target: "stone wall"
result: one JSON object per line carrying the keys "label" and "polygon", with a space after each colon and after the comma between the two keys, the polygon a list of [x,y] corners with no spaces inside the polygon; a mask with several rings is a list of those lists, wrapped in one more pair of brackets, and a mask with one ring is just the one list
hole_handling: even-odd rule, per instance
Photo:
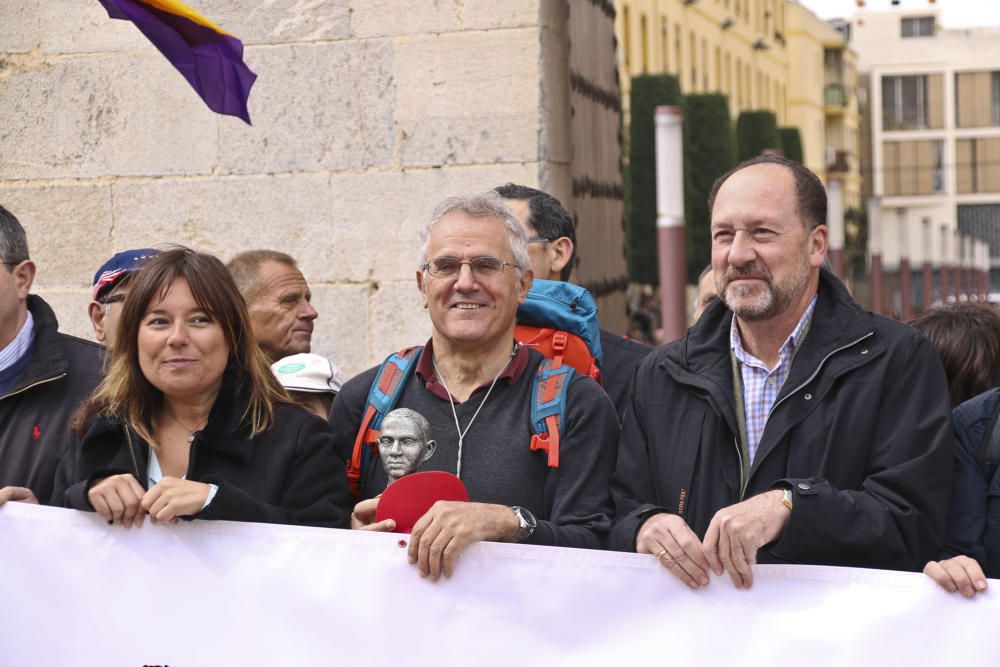
{"label": "stone wall", "polygon": [[0,201],[24,223],[38,271],[35,291],[52,303],[66,332],[90,337],[85,311],[92,274],[113,251],[176,242],[228,258],[239,251],[261,247],[283,250],[298,258],[320,312],[314,350],[331,354],[347,373],[356,373],[402,345],[421,341],[430,330],[415,290],[417,230],[435,203],[448,194],[485,190],[509,180],[548,189],[570,202],[569,156],[564,141],[551,147],[549,137],[566,96],[566,6],[554,0],[281,0],[249,3],[232,0],[190,0],[190,5],[246,43],[245,61],[259,76],[249,98],[253,126],[209,112],[187,83],[129,22],[111,20],[95,0],[0,0]]}

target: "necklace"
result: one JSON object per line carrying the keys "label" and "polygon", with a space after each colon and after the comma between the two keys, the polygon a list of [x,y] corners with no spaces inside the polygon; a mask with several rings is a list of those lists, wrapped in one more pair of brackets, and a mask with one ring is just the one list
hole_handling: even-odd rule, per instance
{"label": "necklace", "polygon": [[506,362],[495,375],[483,399],[464,430],[461,428],[456,409],[454,400],[443,375],[438,368],[435,360],[432,355],[432,365],[438,378],[444,387],[448,395],[458,437],[458,447],[456,471],[456,477],[461,477],[462,456],[464,437],[468,432],[490,395],[501,374],[507,369],[517,350],[517,345],[515,344]]}
{"label": "necklace", "polygon": [[195,432],[205,427],[203,426],[197,426],[193,428],[186,425],[170,411],[166,409],[164,411],[168,416],[185,430],[188,432],[187,441],[189,444],[193,443]]}

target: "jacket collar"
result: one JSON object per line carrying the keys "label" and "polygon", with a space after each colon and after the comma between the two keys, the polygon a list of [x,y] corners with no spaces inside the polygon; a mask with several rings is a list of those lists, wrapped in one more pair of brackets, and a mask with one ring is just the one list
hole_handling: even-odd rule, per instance
{"label": "jacket collar", "polygon": [[[819,295],[810,330],[797,354],[797,358],[786,381],[779,398],[807,380],[821,363],[832,353],[870,335],[876,329],[872,315],[861,308],[851,297],[842,282],[826,269],[822,269],[820,274]],[[872,353],[868,359],[877,357],[883,350],[881,341],[873,340],[868,344]]]}
{"label": "jacket collar", "polygon": [[[247,396],[236,380],[234,372],[227,368],[219,394],[210,412],[206,427],[195,433],[195,444],[202,447],[236,458],[244,462],[249,462],[251,454],[249,437],[250,429],[243,421],[242,417],[249,403]],[[88,429],[84,441],[98,442],[90,439],[111,432],[119,433],[124,447],[124,423],[117,418],[97,417]],[[133,434],[133,445],[142,466],[148,466],[148,448],[140,445],[143,441]],[[144,467],[140,472],[143,476],[147,473]]]}
{"label": "jacket collar", "polygon": [[[705,391],[719,413],[725,417],[735,433],[736,426],[730,355],[730,334],[733,312],[718,298],[678,342],[668,347],[661,366],[670,369],[677,380]],[[809,333],[803,342],[782,391],[782,395],[798,386],[809,377],[829,354],[865,336],[874,329],[873,317],[854,302],[841,281],[825,268],[820,270],[818,296]],[[877,351],[881,351],[880,343],[874,342],[877,347]]]}
{"label": "jacket collar", "polygon": [[235,370],[230,366],[225,372],[219,394],[210,412],[206,427],[195,434],[195,441],[204,446],[246,462],[250,461],[250,426],[244,422],[244,415],[249,405],[249,392],[238,380]]}
{"label": "jacket collar", "polygon": [[[818,297],[809,334],[803,343],[823,355],[871,331],[874,327],[871,314],[864,311],[851,297],[842,283],[829,270],[821,269],[819,278]],[[705,310],[702,316],[686,333],[668,357],[692,373],[710,374],[728,366],[719,362],[720,355],[728,363],[730,344],[729,336],[734,313],[718,299]]]}
{"label": "jacket collar", "polygon": [[69,369],[69,363],[58,335],[58,322],[53,309],[40,297],[30,293],[27,298],[27,308],[31,312],[34,322],[34,340],[32,346],[31,357],[15,392],[35,383],[65,375]]}

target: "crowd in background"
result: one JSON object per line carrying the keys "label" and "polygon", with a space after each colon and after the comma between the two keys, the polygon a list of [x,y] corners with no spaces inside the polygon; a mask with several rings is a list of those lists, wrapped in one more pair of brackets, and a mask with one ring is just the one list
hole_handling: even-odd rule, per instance
{"label": "crowd in background", "polygon": [[[969,596],[986,588],[986,576],[1000,576],[1000,425],[1000,316],[990,304],[946,304],[930,309],[907,326],[863,311],[824,265],[827,247],[824,186],[802,166],[772,155],[748,161],[718,180],[712,194],[712,263],[701,276],[695,322],[682,339],[655,348],[600,330],[598,377],[574,371],[517,338],[518,308],[542,283],[569,281],[577,251],[572,218],[552,196],[512,183],[480,195],[445,198],[423,227],[415,270],[419,297],[433,327],[430,339],[351,379],[310,348],[314,325],[322,320],[294,258],[276,250],[247,251],[228,260],[177,246],[120,251],[96,272],[87,309],[97,343],[61,334],[52,308],[31,291],[35,271],[23,229],[13,213],[0,209],[0,501],[34,502],[96,512],[114,527],[210,518],[391,532],[397,522],[377,516],[381,493],[413,470],[449,472],[459,476],[472,502],[440,500],[412,525],[408,556],[424,577],[450,576],[465,545],[482,540],[648,552],[692,589],[710,584],[709,574],[728,573],[737,586],[750,587],[755,562],[806,563],[924,571],[945,588]],[[647,294],[632,318],[636,336],[653,340],[653,301]],[[374,395],[401,409],[390,417]]]}

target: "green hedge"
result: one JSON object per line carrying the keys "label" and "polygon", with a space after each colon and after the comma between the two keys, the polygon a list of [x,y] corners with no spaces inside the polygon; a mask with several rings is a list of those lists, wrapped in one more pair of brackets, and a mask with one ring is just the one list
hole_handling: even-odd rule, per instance
{"label": "green hedge", "polygon": [[736,133],[739,160],[743,161],[759,155],[766,150],[782,150],[781,138],[778,132],[776,117],[771,111],[745,111],[740,114],[737,120]]}
{"label": "green hedge", "polygon": [[708,197],[715,180],[736,165],[736,151],[727,99],[724,95],[716,93],[687,95],[684,99],[685,109],[684,126],[685,148],[685,226],[687,279],[690,284],[696,284],[701,270],[711,261],[710,213],[707,202]]}
{"label": "green hedge", "polygon": [[780,140],[785,157],[798,163],[803,164],[803,150],[801,136],[797,127],[780,127],[779,132]]}
{"label": "green hedge", "polygon": [[845,221],[845,268],[853,276],[861,276],[867,273],[868,222],[867,207],[863,205],[861,208],[853,207],[846,210],[844,215]]}
{"label": "green hedge", "polygon": [[681,106],[682,98],[679,82],[674,76],[662,74],[634,76],[631,81],[629,143],[629,161],[626,184],[626,205],[629,270],[631,279],[636,282],[658,285],[656,220],[657,216],[656,193],[654,115],[656,106],[667,105]]}

